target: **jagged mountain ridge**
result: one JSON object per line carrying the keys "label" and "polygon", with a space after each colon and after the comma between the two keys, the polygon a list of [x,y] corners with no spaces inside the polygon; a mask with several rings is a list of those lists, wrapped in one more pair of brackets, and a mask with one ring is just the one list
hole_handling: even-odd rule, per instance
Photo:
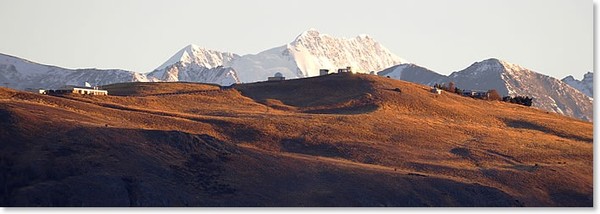
{"label": "jagged mountain ridge", "polygon": [[[204,49],[194,45],[189,45],[178,52],[149,75],[160,79],[166,67],[181,62],[185,65],[197,68],[201,67],[212,68],[219,66],[231,67],[235,70],[240,82],[250,82],[263,81],[277,72],[281,73],[288,79],[308,77],[319,75],[319,69],[329,69],[334,72],[339,68],[351,66],[354,72],[367,73],[380,70],[398,64],[408,62],[392,53],[371,37],[366,35],[360,35],[354,38],[338,38],[318,32],[314,28],[300,34],[290,43],[254,54],[241,55]],[[166,81],[176,81],[172,78],[167,78]]]}
{"label": "jagged mountain ridge", "polygon": [[481,90],[487,90],[494,87],[503,96],[509,95],[513,96],[518,95],[534,97],[534,106],[541,109],[587,120],[592,122],[593,116],[593,110],[592,101],[582,93],[565,83],[555,78],[535,72],[531,70],[518,65],[495,59],[489,59],[475,63],[464,70],[452,73],[449,77],[457,86],[465,88]]}
{"label": "jagged mountain ridge", "polygon": [[[290,43],[255,54],[250,54],[242,56],[232,53],[209,50],[193,45],[186,46],[172,57],[152,72],[145,74],[121,70],[80,69],[75,70],[36,64],[23,59],[7,56],[0,56],[0,85],[16,89],[39,88],[55,88],[66,84],[81,85],[86,81],[96,85],[102,85],[121,82],[150,81],[180,81],[213,83],[221,85],[229,85],[242,82],[264,81],[267,77],[279,72],[289,79],[316,76],[320,68],[328,68],[334,72],[337,68],[352,66],[354,72],[368,73],[373,70],[377,71],[382,70],[379,74],[418,83],[431,85],[437,82],[453,81],[461,88],[488,90],[495,87],[502,95],[530,95],[536,97],[541,109],[591,120],[591,101],[586,101],[579,96],[572,94],[573,90],[550,77],[536,73],[532,75],[529,70],[513,64],[493,60],[475,63],[477,66],[445,76],[414,64],[408,65],[406,61],[393,54],[369,36],[363,35],[349,39],[332,37],[312,29],[301,34]],[[520,87],[540,83],[545,90]],[[547,91],[556,89],[562,92]],[[521,76],[515,73],[526,74]]]}
{"label": "jagged mountain ridge", "polygon": [[215,51],[202,48],[195,45],[188,45],[174,55],[155,70],[147,74],[149,80],[154,81],[164,81],[171,82],[178,81],[197,82],[210,83],[228,86],[240,82],[234,69],[230,67],[224,67],[223,65],[228,64],[233,60],[240,56],[232,53]]}
{"label": "jagged mountain ridge", "polygon": [[103,85],[122,82],[143,82],[147,81],[146,76],[142,74],[134,72],[116,69],[105,70],[99,69],[69,69],[35,63],[27,60],[12,56],[0,54],[0,85],[6,87],[24,90],[28,89],[49,88],[57,88],[66,85],[83,85],[84,82],[88,82],[93,85]]}
{"label": "jagged mountain ridge", "polygon": [[[184,81],[195,82],[212,83],[222,85],[230,85],[239,82],[235,72],[232,68],[216,65],[209,68],[203,67],[193,63],[178,62],[167,66],[162,69],[146,74],[136,72],[117,69],[96,69],[92,68],[82,69],[68,69],[55,66],[40,64],[16,57],[3,54],[0,54],[0,86],[23,90],[33,90],[41,88],[48,89],[53,89],[68,85],[83,86],[85,82],[95,85],[106,85],[115,83],[132,82]],[[209,65],[212,61],[207,61],[205,65]]]}
{"label": "jagged mountain ridge", "polygon": [[[559,113],[589,121],[593,121],[593,110],[592,101],[582,93],[571,87],[565,83],[555,78],[535,72],[521,66],[497,59],[493,58],[474,63],[468,67],[460,71],[454,72],[447,76],[442,75],[427,69],[414,65],[403,65],[392,67],[378,73],[380,75],[412,82],[429,85],[440,83],[454,82],[456,86],[463,89],[482,90],[496,89],[503,96],[509,95],[514,96],[518,95],[534,97],[534,106],[547,111]],[[433,79],[419,77],[418,75],[405,75],[405,73],[421,73]]]}
{"label": "jagged mountain ridge", "polygon": [[174,82],[178,81],[212,83],[227,86],[240,82],[235,71],[233,68],[229,67],[218,66],[213,68],[209,68],[198,66],[190,66],[181,62],[179,62],[168,66],[163,69],[148,74],[149,79],[157,82],[160,81]]}
{"label": "jagged mountain ridge", "polygon": [[239,55],[227,52],[221,52],[202,48],[196,45],[190,44],[182,49],[155,70],[161,70],[171,65],[181,62],[185,64],[195,65],[207,68],[212,68],[225,65],[230,63],[233,59],[241,57]]}
{"label": "jagged mountain ridge", "polygon": [[593,72],[587,72],[582,80],[578,80],[576,79],[571,75],[568,76],[562,79],[562,81],[568,84],[574,88],[577,89],[589,97],[593,98]]}
{"label": "jagged mountain ridge", "polygon": [[276,72],[280,72],[288,78],[295,78],[310,77],[319,75],[319,69],[329,69],[334,72],[336,69],[351,66],[354,72],[365,73],[372,71],[377,71],[395,65],[408,62],[407,61],[395,55],[371,37],[366,35],[360,35],[354,38],[337,38],[320,32],[314,29],[310,29],[296,37],[293,41],[288,44],[261,52],[254,55],[250,54],[234,60],[231,65],[235,69],[243,82],[251,82],[264,80],[269,76]]}

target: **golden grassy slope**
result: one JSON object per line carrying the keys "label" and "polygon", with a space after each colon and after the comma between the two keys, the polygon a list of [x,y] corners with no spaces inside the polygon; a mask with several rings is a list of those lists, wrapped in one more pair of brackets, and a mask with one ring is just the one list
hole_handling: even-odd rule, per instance
{"label": "golden grassy slope", "polygon": [[[52,97],[0,89],[0,117],[4,118],[2,137],[13,136],[20,140],[4,141],[4,153],[11,162],[25,164],[32,161],[29,156],[7,153],[22,146],[34,156],[53,157],[43,145],[52,145],[60,149],[71,148],[63,143],[77,141],[77,136],[86,136],[90,143],[101,142],[116,160],[125,160],[132,154],[123,154],[122,147],[141,153],[134,155],[137,162],[124,166],[105,163],[103,153],[92,155],[82,152],[64,157],[65,161],[92,159],[105,165],[94,168],[112,177],[127,177],[125,184],[142,185],[144,179],[154,182],[188,182],[192,187],[173,184],[172,189],[187,189],[181,193],[161,192],[181,199],[163,205],[232,206],[517,206],[592,206],[593,179],[592,124],[544,111],[502,102],[477,100],[447,93],[433,95],[426,86],[369,75],[335,75],[322,77],[237,85],[230,89],[220,90],[218,86],[189,83],[131,83],[106,86],[110,94],[122,96],[78,96]],[[129,170],[149,165],[163,165],[156,170],[170,174],[182,169],[188,173],[168,178],[158,178],[148,169],[132,175]],[[14,186],[11,194],[22,196],[23,189],[29,187],[39,192],[57,192],[52,189],[40,188],[42,177]],[[159,202],[130,197],[141,193],[129,190],[129,205],[155,205]],[[207,167],[199,180],[186,180],[193,169]],[[190,157],[189,150],[197,144],[195,138],[207,145],[206,149],[197,149]],[[36,203],[30,197],[11,203],[5,199],[3,204]],[[77,169],[77,176],[89,175]],[[196,196],[197,201],[188,198],[187,194]],[[168,147],[154,147],[164,142]],[[62,166],[62,161],[48,168]],[[80,150],[91,150],[83,145]],[[219,173],[208,176],[207,172]]]}

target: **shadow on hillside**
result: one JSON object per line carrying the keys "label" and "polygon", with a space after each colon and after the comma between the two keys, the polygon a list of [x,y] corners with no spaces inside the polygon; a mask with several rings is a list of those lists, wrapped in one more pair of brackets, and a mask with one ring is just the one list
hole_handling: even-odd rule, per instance
{"label": "shadow on hillside", "polygon": [[[224,120],[200,118],[192,116],[187,115],[183,115],[155,110],[143,109],[138,109],[130,107],[117,104],[105,103],[95,103],[88,101],[84,100],[80,100],[72,97],[66,96],[60,96],[67,99],[69,99],[84,102],[97,105],[103,107],[121,110],[126,111],[150,114],[160,116],[170,117],[174,117],[208,124],[213,125],[214,128],[222,133],[232,137],[234,139],[240,141],[251,141],[258,140],[261,134],[259,131],[249,126],[242,123],[237,123],[229,122]],[[235,115],[223,113],[221,116],[233,116]]]}
{"label": "shadow on hillside", "polygon": [[[523,206],[516,198],[497,188],[474,183],[467,183],[448,179],[395,173],[382,173],[370,170],[352,169],[315,162],[292,159],[274,158],[266,154],[250,152],[205,134],[191,134],[186,132],[102,127],[77,127],[63,132],[28,132],[0,133],[4,150],[0,150],[0,205],[5,207],[16,206],[243,206],[457,206]],[[309,145],[299,140],[290,139],[280,143],[290,151],[302,151],[306,153],[325,153],[332,157],[343,156],[345,145]],[[574,201],[590,198],[584,195],[566,192],[567,196],[555,195]]]}
{"label": "shadow on hillside", "polygon": [[512,128],[523,129],[533,130],[551,134],[564,138],[580,141],[589,142],[589,143],[593,142],[593,138],[590,138],[571,134],[567,133],[558,132],[554,130],[548,128],[528,121],[520,120],[509,119],[505,119],[504,121],[507,126]]}
{"label": "shadow on hillside", "polygon": [[362,114],[371,112],[379,108],[374,101],[374,86],[370,81],[358,75],[341,74],[330,75],[280,81],[271,81],[236,85],[232,88],[239,91],[242,95],[251,99],[257,102],[275,109],[318,114]]}
{"label": "shadow on hillside", "polygon": [[[103,127],[78,127],[62,133],[49,135],[44,138],[32,133],[19,133],[30,140],[24,142],[0,135],[8,147],[0,152],[0,182],[3,192],[0,196],[0,205],[5,207],[18,206],[92,206],[96,207],[111,206],[318,206],[519,206],[513,197],[496,188],[474,184],[463,183],[445,179],[414,176],[394,176],[390,174],[374,174],[368,171],[346,171],[341,168],[333,168],[322,165],[317,168],[294,167],[305,164],[290,160],[283,166],[275,165],[267,155],[252,154],[257,162],[239,162],[241,156],[248,157],[249,152],[205,134],[193,134],[177,131],[130,129]],[[247,171],[255,174],[239,174],[232,165],[252,168]],[[336,155],[336,150],[326,147],[322,148]],[[257,180],[245,186],[240,186],[248,180]],[[391,178],[394,182],[383,182]]]}
{"label": "shadow on hillside", "polygon": [[593,194],[585,194],[569,190],[562,189],[562,190],[550,190],[550,196],[557,204],[557,206],[572,207],[593,207]]}
{"label": "shadow on hillside", "polygon": [[0,205],[6,206],[179,206],[216,204],[211,198],[234,193],[237,189],[222,180],[225,162],[230,161],[230,155],[240,153],[236,146],[205,134],[193,134],[177,131],[130,129],[98,127],[79,127],[60,134],[51,134],[43,137],[30,133],[14,133],[9,137],[0,132],[4,149],[0,153],[0,185],[4,194],[0,194]]}
{"label": "shadow on hillside", "polygon": [[351,106],[338,107],[328,108],[314,109],[302,111],[303,113],[318,114],[343,114],[347,115],[364,114],[375,112],[378,108],[379,110],[379,106],[375,104],[367,104],[363,105]]}
{"label": "shadow on hillside", "polygon": [[349,158],[342,151],[335,146],[331,144],[314,144],[306,142],[306,140],[297,138],[295,139],[285,139],[280,142],[282,149],[287,152],[303,154],[315,156],[332,157]]}

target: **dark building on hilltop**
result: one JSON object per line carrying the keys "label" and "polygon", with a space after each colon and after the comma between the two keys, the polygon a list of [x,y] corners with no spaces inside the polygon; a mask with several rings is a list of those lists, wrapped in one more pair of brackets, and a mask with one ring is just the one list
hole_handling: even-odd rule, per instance
{"label": "dark building on hilltop", "polygon": [[285,77],[280,72],[276,72],[278,73],[275,73],[273,77],[268,77],[268,79],[266,80],[271,81],[280,81],[285,80]]}

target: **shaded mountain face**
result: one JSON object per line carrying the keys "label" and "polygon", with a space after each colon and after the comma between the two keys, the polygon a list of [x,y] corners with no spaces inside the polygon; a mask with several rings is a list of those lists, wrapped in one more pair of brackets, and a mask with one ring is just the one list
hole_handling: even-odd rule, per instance
{"label": "shaded mountain face", "polygon": [[57,88],[66,85],[74,85],[83,86],[85,82],[95,85],[104,85],[122,82],[142,82],[147,81],[145,75],[134,72],[114,69],[110,70],[92,69],[67,69],[54,66],[43,65],[31,62],[26,60],[11,56],[0,54],[0,86],[8,87],[23,90],[27,89],[50,88]]}
{"label": "shaded mountain face", "polygon": [[0,88],[0,186],[3,190],[0,199],[1,206],[348,206],[593,206],[594,178],[593,127],[591,123],[514,104],[473,99],[449,93],[433,94],[423,85],[365,74],[336,74],[318,77],[237,85],[226,89],[210,84],[161,82],[116,84],[107,86],[115,96],[48,96]]}
{"label": "shaded mountain face", "polygon": [[352,67],[353,72],[364,73],[381,70],[394,65],[407,62],[395,55],[372,38],[368,36],[363,35],[348,39],[344,38],[338,38],[318,32],[317,30],[311,29],[299,35],[295,40],[288,44],[261,52],[262,53],[245,55],[239,58],[234,59],[231,64],[225,64],[225,66],[231,66],[237,71],[241,81],[246,82],[264,81],[270,76],[277,72],[282,73],[287,79],[318,76],[320,69],[328,69],[332,72],[336,72],[340,68]]}
{"label": "shaded mountain face", "polygon": [[426,85],[432,85],[433,83],[454,82],[456,86],[462,89],[481,90],[488,91],[486,90],[495,89],[503,96],[517,96],[515,95],[534,97],[534,107],[548,111],[559,113],[589,121],[593,121],[593,112],[592,101],[586,96],[572,87],[561,81],[552,77],[535,72],[518,65],[492,58],[475,63],[468,67],[458,72],[454,72],[447,77],[424,68],[414,65],[406,64],[392,67],[378,73],[380,75]]}
{"label": "shaded mountain face", "polygon": [[432,86],[436,83],[442,83],[449,82],[448,77],[435,72],[423,67],[419,66],[415,64],[401,64],[399,65],[393,66],[377,73],[377,75],[405,81],[417,83]]}
{"label": "shaded mountain face", "polygon": [[578,80],[576,79],[571,75],[567,76],[561,80],[566,83],[572,87],[578,90],[586,95],[591,98],[593,98],[593,72],[587,72],[582,80]]}

